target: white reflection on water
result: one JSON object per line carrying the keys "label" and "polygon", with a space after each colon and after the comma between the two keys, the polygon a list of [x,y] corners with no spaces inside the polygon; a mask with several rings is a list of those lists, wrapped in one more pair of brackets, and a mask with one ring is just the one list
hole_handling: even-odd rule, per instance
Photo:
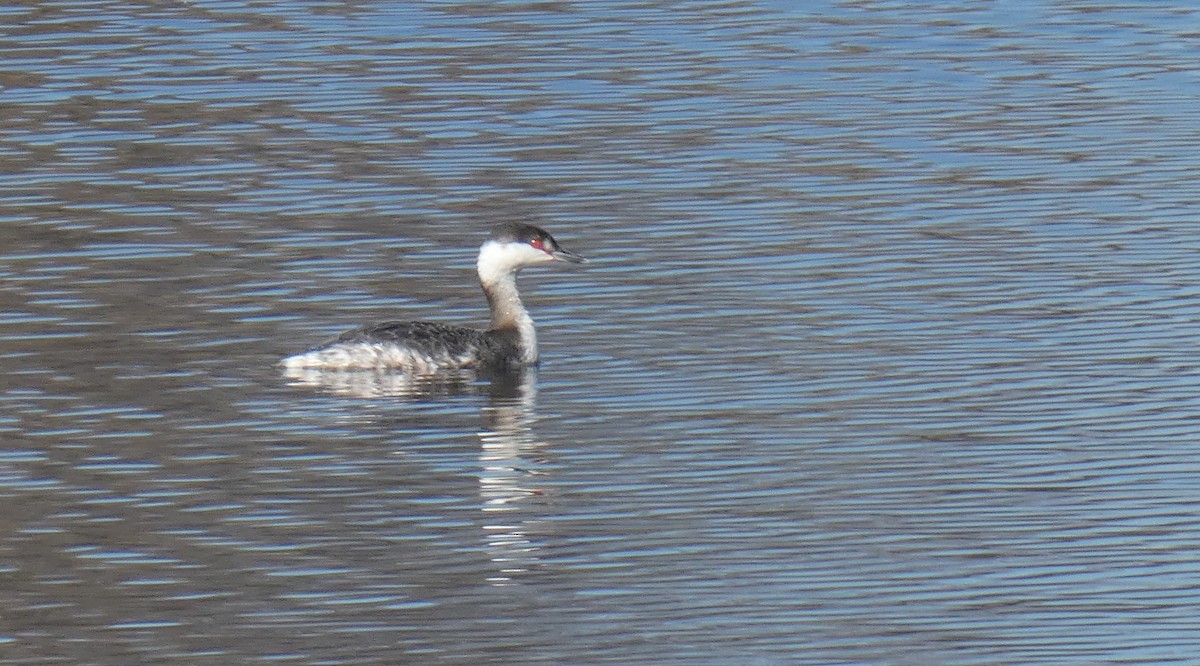
{"label": "white reflection on water", "polygon": [[439,399],[460,395],[487,394],[490,400],[481,408],[485,428],[478,433],[480,440],[479,488],[485,549],[497,570],[487,578],[494,585],[510,585],[516,576],[530,570],[538,562],[537,546],[529,534],[529,518],[522,515],[525,501],[543,495],[537,479],[547,472],[538,469],[537,460],[548,445],[535,434],[536,371],[532,369],[506,373],[485,375],[466,369],[441,374],[415,375],[393,370],[330,370],[300,368],[282,370],[292,386],[317,389],[339,396],[364,399],[387,397],[417,400]]}
{"label": "white reflection on water", "polygon": [[480,433],[481,447],[480,493],[484,515],[483,527],[489,556],[499,569],[489,580],[495,585],[510,584],[514,576],[528,571],[538,560],[538,546],[529,536],[528,517],[522,515],[523,501],[542,494],[537,477],[546,473],[530,464],[547,445],[534,434],[536,385],[534,372],[527,372],[513,387],[514,393],[506,397],[494,395],[491,404],[483,409],[488,428]]}

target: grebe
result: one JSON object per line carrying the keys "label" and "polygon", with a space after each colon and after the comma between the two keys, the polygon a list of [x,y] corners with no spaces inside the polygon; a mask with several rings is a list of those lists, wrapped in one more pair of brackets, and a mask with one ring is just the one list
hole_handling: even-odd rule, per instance
{"label": "grebe", "polygon": [[522,303],[516,285],[516,275],[522,268],[554,262],[584,263],[585,258],[562,248],[549,233],[530,224],[504,223],[494,228],[490,237],[480,248],[477,264],[478,277],[491,309],[491,325],[487,331],[429,322],[389,322],[366,326],[345,332],[331,341],[302,353],[284,358],[280,363],[288,372],[309,369],[330,370],[397,369],[414,374],[430,374],[471,367],[510,368],[535,364],[539,360],[534,323]]}

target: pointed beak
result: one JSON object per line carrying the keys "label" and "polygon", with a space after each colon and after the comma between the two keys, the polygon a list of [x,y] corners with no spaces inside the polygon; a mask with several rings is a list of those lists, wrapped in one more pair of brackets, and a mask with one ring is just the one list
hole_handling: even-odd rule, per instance
{"label": "pointed beak", "polygon": [[579,264],[580,263],[587,263],[587,261],[584,257],[569,251],[560,248],[549,253],[552,258],[558,261],[562,261]]}

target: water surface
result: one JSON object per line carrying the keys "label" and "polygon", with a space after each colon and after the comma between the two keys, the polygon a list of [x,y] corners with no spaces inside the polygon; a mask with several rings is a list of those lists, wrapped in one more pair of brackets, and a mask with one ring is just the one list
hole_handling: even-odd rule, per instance
{"label": "water surface", "polygon": [[[1193,350],[1197,318],[1197,12],[1187,5],[1076,3],[703,2],[439,3],[61,2],[0,8],[0,427],[0,576],[0,664],[789,663],[836,664],[1192,663],[1197,650],[1200,384]],[[496,220],[539,223],[592,262],[581,270],[527,270],[521,285],[541,332],[543,367],[514,381],[414,385],[396,376],[344,377],[308,386],[281,377],[274,361],[358,323],[398,317],[481,324],[487,316],[472,273],[476,246]]]}

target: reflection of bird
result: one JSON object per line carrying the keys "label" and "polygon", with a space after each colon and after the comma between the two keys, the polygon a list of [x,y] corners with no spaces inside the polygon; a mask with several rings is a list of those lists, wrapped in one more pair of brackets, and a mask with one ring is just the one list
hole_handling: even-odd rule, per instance
{"label": "reflection of bird", "polygon": [[545,525],[547,505],[545,498],[547,476],[553,473],[553,456],[548,443],[537,436],[533,428],[537,420],[533,411],[536,395],[536,384],[532,373],[521,373],[507,387],[497,391],[497,382],[493,381],[489,403],[483,410],[486,426],[480,434],[479,487],[482,514],[481,522],[489,555],[498,569],[487,578],[494,585],[509,585],[538,565],[541,558],[541,545],[536,535],[551,529]]}
{"label": "reflection of bird", "polygon": [[534,323],[522,303],[516,285],[516,275],[522,268],[558,261],[582,263],[584,258],[562,248],[549,233],[535,226],[517,223],[505,223],[497,226],[480,250],[477,267],[480,282],[491,309],[491,326],[487,331],[428,322],[392,322],[370,325],[349,331],[322,345],[282,360],[280,364],[289,371],[309,369],[341,370],[393,368],[416,374],[425,374],[471,367],[494,368],[516,368],[537,363],[538,355]]}

